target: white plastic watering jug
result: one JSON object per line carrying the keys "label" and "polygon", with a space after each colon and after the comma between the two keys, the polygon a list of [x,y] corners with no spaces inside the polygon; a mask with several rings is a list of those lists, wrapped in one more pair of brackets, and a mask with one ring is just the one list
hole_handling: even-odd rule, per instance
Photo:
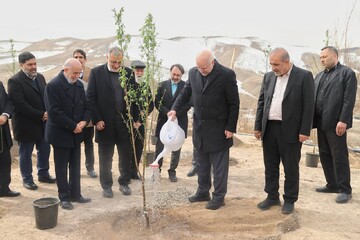
{"label": "white plastic watering jug", "polygon": [[160,133],[160,141],[164,144],[164,148],[162,152],[159,154],[155,160],[150,166],[154,167],[158,167],[158,161],[167,154],[180,149],[184,142],[185,138],[185,133],[183,129],[178,125],[178,121],[177,118],[173,121],[169,118],[166,123],[162,126]]}

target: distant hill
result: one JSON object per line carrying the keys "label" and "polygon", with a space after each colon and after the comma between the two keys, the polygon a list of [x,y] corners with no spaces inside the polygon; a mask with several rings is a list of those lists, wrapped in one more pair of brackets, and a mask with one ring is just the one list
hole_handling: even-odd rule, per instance
{"label": "distant hill", "polygon": [[[255,37],[239,38],[231,38],[219,36],[198,38],[184,37],[179,37],[168,39],[158,39],[159,46],[157,57],[162,60],[162,77],[160,81],[168,78],[170,66],[175,63],[179,63],[183,65],[186,71],[195,65],[195,57],[197,52],[204,48],[209,48],[213,50],[218,61],[224,65],[233,68],[237,75],[241,97],[241,109],[249,115],[252,115],[256,105],[263,73],[269,70],[269,66],[265,52],[270,49],[281,46],[288,50],[293,63],[299,67],[312,71],[314,75],[322,69],[319,60],[319,55],[320,49],[316,49],[304,46],[293,46],[283,45],[259,39]],[[36,42],[14,42],[14,47],[18,53],[25,51],[30,51],[36,56],[38,63],[38,71],[45,75],[46,79],[49,80],[55,76],[60,71],[65,60],[72,56],[73,51],[77,48],[83,49],[87,54],[88,62],[88,66],[93,67],[102,64],[106,62],[106,54],[109,46],[116,45],[116,37],[109,38],[87,39],[88,40],[71,38],[47,39]],[[13,74],[10,72],[12,60],[9,54],[10,45],[8,40],[2,40],[0,43],[0,68],[1,80],[6,83],[7,79]],[[347,53],[347,59],[340,58],[340,62],[347,61],[349,66],[353,68],[359,76],[360,62],[360,48],[350,48],[345,50],[340,50],[340,53]],[[129,60],[141,59],[139,46],[141,41],[140,36],[133,36],[128,50]],[[360,116],[359,98],[360,92],[358,90],[358,99],[355,111],[356,116]],[[187,73],[182,79],[187,80]],[[125,65],[129,65],[129,61],[125,61]]]}

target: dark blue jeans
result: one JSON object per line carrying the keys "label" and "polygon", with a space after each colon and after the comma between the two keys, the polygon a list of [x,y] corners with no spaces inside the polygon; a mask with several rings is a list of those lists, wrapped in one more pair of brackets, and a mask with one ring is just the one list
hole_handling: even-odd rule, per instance
{"label": "dark blue jeans", "polygon": [[49,164],[50,144],[46,143],[44,138],[43,138],[37,142],[25,142],[19,141],[19,147],[20,165],[20,169],[24,184],[25,183],[29,183],[33,181],[32,172],[32,153],[35,144],[37,153],[37,164],[38,176],[42,176],[46,177],[49,176]]}

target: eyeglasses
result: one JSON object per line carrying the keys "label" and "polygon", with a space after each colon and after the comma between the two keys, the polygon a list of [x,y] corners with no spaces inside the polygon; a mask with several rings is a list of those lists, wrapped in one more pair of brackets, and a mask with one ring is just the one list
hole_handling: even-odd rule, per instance
{"label": "eyeglasses", "polygon": [[112,60],[108,61],[111,63],[109,64],[115,65],[116,64],[121,65],[121,61],[110,61]]}

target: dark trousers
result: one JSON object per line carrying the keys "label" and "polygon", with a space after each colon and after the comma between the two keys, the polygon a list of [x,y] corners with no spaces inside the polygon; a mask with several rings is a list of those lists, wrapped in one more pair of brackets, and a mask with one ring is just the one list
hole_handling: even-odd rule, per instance
{"label": "dark trousers", "polygon": [[[69,201],[70,197],[75,199],[81,197],[80,178],[80,153],[81,149],[80,144],[72,148],[65,148],[53,146],[54,152],[55,169],[56,175],[59,199],[62,201]],[[69,182],[68,179],[68,168],[69,170]]]}
{"label": "dark trousers", "polygon": [[320,158],[324,173],[327,183],[327,187],[333,189],[340,189],[340,193],[352,194],[352,189],[350,183],[350,170],[348,154],[347,140],[347,136],[346,132],[341,136],[336,135],[335,130],[321,130],[319,127],[317,130],[318,138],[318,142]]}
{"label": "dark trousers", "polygon": [[224,201],[224,198],[227,192],[227,187],[229,167],[229,148],[217,152],[205,153],[201,150],[197,150],[198,156],[197,172],[198,176],[198,187],[197,194],[202,195],[208,195],[211,187],[211,165],[213,168],[213,180],[214,190],[212,194],[212,199],[216,201],[220,202]]}
{"label": "dark trousers", "polygon": [[5,142],[3,142],[2,151],[0,154],[0,193],[6,193],[10,191],[9,185],[11,181],[11,161],[10,148],[9,148],[5,139],[1,139]]}
{"label": "dark trousers", "polygon": [[107,189],[111,188],[113,184],[112,173],[112,164],[114,152],[114,148],[116,144],[119,158],[118,161],[118,166],[120,174],[118,181],[120,185],[127,185],[130,183],[131,175],[130,169],[131,163],[132,153],[133,149],[129,138],[122,139],[118,139],[115,144],[98,144],[99,150],[100,179],[101,186],[103,189]]}
{"label": "dark trousers", "polygon": [[[132,150],[131,169],[131,176],[135,177],[136,176],[138,175],[138,171],[136,165],[137,162],[137,165],[138,167],[142,156],[144,144],[144,127],[145,126],[141,125],[138,130],[139,131],[135,131],[135,144],[136,158],[134,156],[133,152],[133,148],[130,150]],[[136,162],[135,161],[136,159]]]}
{"label": "dark trousers", "polygon": [[85,164],[87,171],[94,170],[94,150],[93,143],[94,131],[94,127],[86,127],[83,132],[84,132],[84,139],[85,157]]}
{"label": "dark trousers", "polygon": [[193,147],[193,153],[192,162],[192,166],[196,169],[198,164],[198,160],[199,156],[197,155],[199,155],[195,147]]}
{"label": "dark trousers", "polygon": [[279,199],[279,173],[280,161],[282,162],[284,169],[285,176],[284,191],[283,197],[285,202],[292,203],[296,202],[298,198],[299,188],[299,163],[301,156],[301,148],[302,144],[300,142],[294,143],[289,143],[285,141],[282,135],[282,130],[281,121],[268,121],[265,136],[263,136],[263,150],[265,170],[265,191],[268,195],[269,199],[275,200]]}
{"label": "dark trousers", "polygon": [[[176,174],[176,169],[179,163],[180,158],[181,148],[179,150],[171,152],[171,157],[170,166],[168,170],[168,173],[171,174]],[[164,147],[164,146],[160,140],[158,138],[157,144],[156,142],[155,160],[159,154],[163,151]],[[159,169],[161,169],[163,162],[163,158],[162,158],[158,161],[159,167]]]}
{"label": "dark trousers", "polygon": [[37,153],[37,167],[38,173],[37,171],[38,176],[42,176],[46,177],[49,176],[49,164],[50,146],[43,137],[42,139],[36,142],[27,142],[19,141],[19,155],[20,159],[19,161],[20,165],[20,169],[23,180],[24,183],[29,183],[33,181],[32,170],[33,172],[32,165],[32,153],[35,144]]}

